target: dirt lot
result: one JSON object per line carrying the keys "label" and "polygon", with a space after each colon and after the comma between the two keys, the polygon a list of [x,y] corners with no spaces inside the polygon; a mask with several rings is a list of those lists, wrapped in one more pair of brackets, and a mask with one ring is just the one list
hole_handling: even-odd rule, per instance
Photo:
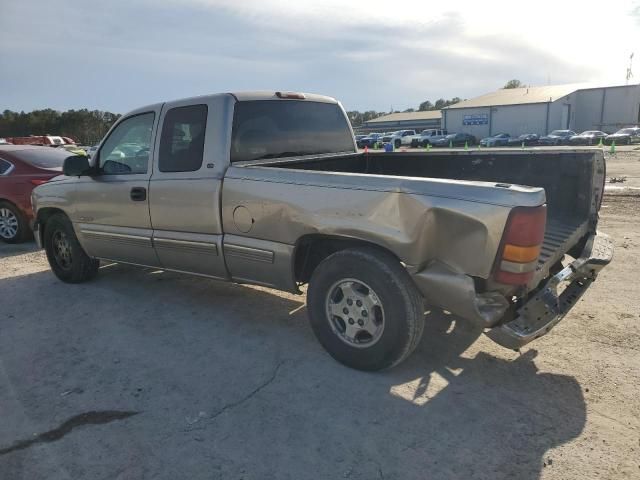
{"label": "dirt lot", "polygon": [[[435,313],[429,316],[425,336],[417,352],[406,363],[388,373],[366,374],[341,367],[322,350],[308,326],[302,298],[261,289],[121,266],[104,266],[97,280],[80,286],[63,285],[50,274],[44,255],[31,244],[0,247],[0,479],[324,479],[538,479],[640,479],[640,220],[640,199],[633,190],[611,191],[603,206],[601,226],[617,243],[615,259],[565,320],[550,334],[519,353],[505,350],[454,317]],[[640,176],[640,152],[617,156],[609,161],[609,174]]]}

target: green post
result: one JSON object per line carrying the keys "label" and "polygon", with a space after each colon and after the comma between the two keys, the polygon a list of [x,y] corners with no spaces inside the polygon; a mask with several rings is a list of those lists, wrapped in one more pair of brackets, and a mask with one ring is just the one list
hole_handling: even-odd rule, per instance
{"label": "green post", "polygon": [[599,147],[603,147],[603,139],[601,136],[598,144]]}
{"label": "green post", "polygon": [[468,150],[468,141],[465,141],[465,144],[464,149],[467,150]]}
{"label": "green post", "polygon": [[523,149],[524,151],[525,147],[525,143],[524,140],[521,144],[521,149]]}
{"label": "green post", "polygon": [[449,144],[449,148],[453,148],[452,140],[450,140]]}
{"label": "green post", "polygon": [[609,154],[614,154],[616,153],[615,140],[612,140],[612,141],[611,145]]}

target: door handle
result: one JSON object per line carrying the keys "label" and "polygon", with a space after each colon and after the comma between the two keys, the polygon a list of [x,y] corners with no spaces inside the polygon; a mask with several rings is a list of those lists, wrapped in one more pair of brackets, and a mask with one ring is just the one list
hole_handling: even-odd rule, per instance
{"label": "door handle", "polygon": [[146,188],[142,187],[133,187],[130,192],[130,196],[131,200],[136,201],[145,201],[147,197],[147,193]]}

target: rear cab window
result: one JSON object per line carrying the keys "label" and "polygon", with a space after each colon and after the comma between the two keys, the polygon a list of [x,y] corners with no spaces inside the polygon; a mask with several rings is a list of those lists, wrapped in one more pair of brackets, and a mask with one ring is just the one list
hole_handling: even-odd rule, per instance
{"label": "rear cab window", "polygon": [[352,134],[345,115],[338,104],[297,100],[256,100],[236,102],[234,111],[231,152],[231,162],[334,153],[352,153],[356,151]]}

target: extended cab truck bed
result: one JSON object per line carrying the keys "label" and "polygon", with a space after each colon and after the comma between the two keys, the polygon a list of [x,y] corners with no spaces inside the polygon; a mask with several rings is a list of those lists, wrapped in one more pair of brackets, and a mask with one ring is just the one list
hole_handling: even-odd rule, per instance
{"label": "extended cab truck bed", "polygon": [[596,232],[597,214],[603,191],[604,161],[601,150],[587,149],[535,154],[524,152],[482,152],[358,154],[344,111],[334,99],[312,95],[253,92],[207,96],[148,106],[124,116],[110,131],[90,165],[85,158],[70,157],[65,164],[65,175],[34,190],[37,240],[45,247],[53,271],[65,282],[78,282],[92,278],[101,259],[184,272],[297,292],[302,284],[309,283],[307,305],[314,333],[333,357],[354,368],[373,370],[394,366],[408,356],[420,340],[424,319],[424,302],[443,308],[486,328],[489,336],[504,346],[516,348],[547,332],[569,309],[612,256],[611,243]]}

